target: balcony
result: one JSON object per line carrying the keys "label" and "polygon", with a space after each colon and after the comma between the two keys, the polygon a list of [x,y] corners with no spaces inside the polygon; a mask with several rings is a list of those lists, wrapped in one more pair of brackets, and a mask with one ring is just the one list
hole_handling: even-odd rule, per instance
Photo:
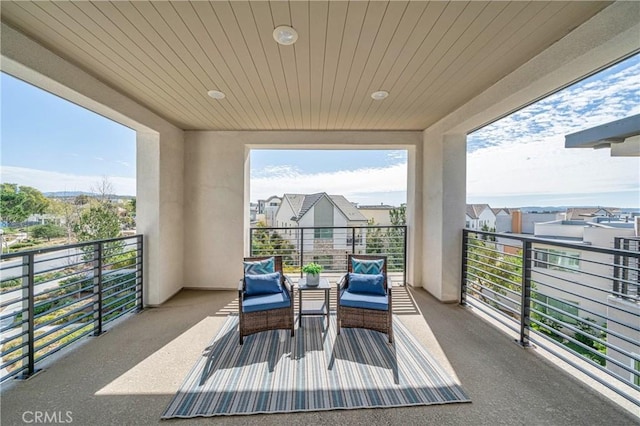
{"label": "balcony", "polygon": [[[489,323],[479,320],[473,312],[455,305],[441,304],[422,290],[396,288],[394,294],[401,320],[447,370],[456,375],[472,400],[470,404],[366,410],[346,410],[323,412],[231,417],[223,420],[229,424],[244,424],[248,421],[269,424],[345,423],[350,424],[558,424],[570,425],[599,424],[632,424],[637,419],[575,379],[569,372],[539,356],[536,350],[522,349]],[[184,290],[157,309],[146,310],[61,358],[30,380],[13,384],[3,392],[2,424],[21,424],[22,413],[30,410],[71,411],[74,423],[81,424],[111,423],[118,424],[155,424],[191,367],[227,315],[237,309],[235,291],[200,291]]]}
{"label": "balcony", "polygon": [[[310,21],[306,2],[251,3],[251,7],[274,7],[281,19],[292,16],[314,37],[305,42],[314,49],[306,57],[263,42],[271,37],[273,13],[253,13],[246,3],[192,3],[207,10],[200,15],[187,2],[182,5],[90,2],[64,7],[51,3],[2,2],[2,69],[6,72],[137,130],[138,229],[145,237],[144,272],[145,303],[153,306],[102,335],[61,358],[62,351],[42,361],[45,371],[26,381],[6,386],[3,396],[3,424],[17,424],[26,410],[69,410],[78,424],[94,424],[96,419],[116,423],[155,423],[189,369],[229,312],[234,311],[235,287],[241,267],[238,260],[249,253],[249,176],[247,154],[251,149],[404,149],[408,151],[406,284],[393,299],[405,301],[407,311],[399,315],[412,331],[456,375],[474,403],[420,408],[348,411],[251,417],[269,423],[467,423],[628,424],[638,421],[574,379],[579,375],[543,361],[540,349],[523,349],[511,343],[511,338],[477,317],[483,310],[437,303],[458,301],[461,294],[461,239],[464,222],[466,134],[638,51],[638,2],[450,3],[454,13],[403,13],[404,8],[445,8],[445,3],[396,2],[353,5],[369,16],[364,26],[349,24],[346,4],[331,3],[334,10]],[[222,64],[231,86],[224,103],[210,103],[205,94],[215,66]],[[420,17],[426,19],[443,16],[434,39],[463,44],[435,49],[422,41],[432,26],[403,22],[402,31],[393,31],[396,23]],[[328,101],[330,81],[341,81],[354,58],[360,58],[342,95],[345,105]],[[370,109],[368,88],[388,79],[390,87],[404,88]],[[206,44],[225,42],[223,52],[210,48],[202,55],[202,42],[184,23],[196,23],[203,33],[218,31]],[[286,88],[299,87],[297,73],[312,85],[299,97]],[[377,43],[380,26],[376,24],[386,13],[384,39]],[[308,25],[332,29],[328,46],[324,31],[309,31]],[[467,73],[481,59],[485,73]],[[235,7],[243,9],[240,20],[230,17]],[[163,28],[148,24],[148,11]],[[259,98],[252,92],[258,85],[266,89]],[[229,423],[245,423],[247,418],[228,418]],[[471,41],[484,45],[481,51],[466,43]],[[464,19],[457,19],[458,10],[466,9]]]}
{"label": "balcony", "polygon": [[[345,422],[349,424],[426,424],[434,423],[455,424],[596,424],[601,423],[630,424],[636,421],[637,406],[604,386],[592,377],[561,360],[569,355],[555,356],[542,347],[513,344],[513,337],[517,338],[519,329],[511,324],[516,316],[504,314],[505,299],[475,298],[470,272],[487,253],[478,254],[465,250],[467,270],[464,299],[468,307],[441,303],[421,289],[398,285],[394,289],[394,312],[420,342],[453,377],[457,378],[473,403],[435,406],[263,415],[251,416],[250,420],[269,424]],[[120,424],[155,424],[187,373],[230,313],[237,312],[237,292],[183,290],[158,308],[149,308],[111,325],[107,333],[86,338],[72,350],[63,350],[40,361],[37,366],[42,372],[25,381],[8,381],[3,384],[2,424],[22,424],[24,412],[29,420],[34,411],[69,413],[74,422],[91,425],[97,421]],[[225,422],[243,424],[248,420],[245,416],[225,417]],[[495,289],[501,282],[491,282]]]}

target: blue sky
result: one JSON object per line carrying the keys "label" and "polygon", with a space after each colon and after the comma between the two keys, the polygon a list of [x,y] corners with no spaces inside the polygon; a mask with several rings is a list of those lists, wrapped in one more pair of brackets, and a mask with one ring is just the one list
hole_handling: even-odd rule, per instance
{"label": "blue sky", "polygon": [[54,191],[87,191],[105,176],[109,177],[117,191],[123,195],[135,195],[136,146],[135,131],[5,74],[0,73],[1,101],[1,149],[2,182],[10,182],[35,187],[45,192]]}
{"label": "blue sky", "polygon": [[[467,163],[467,202],[488,203],[495,207],[579,205],[598,205],[640,207],[640,158],[611,158],[608,149],[564,149],[564,135],[611,121],[640,113],[640,54],[519,111],[468,136]],[[106,175],[118,194],[135,195],[135,132],[127,128],[40,90],[3,73],[1,77],[1,181],[33,186],[43,191],[89,191]],[[251,154],[251,201],[287,193],[325,192],[344,195],[352,201],[364,204],[398,204],[406,202],[407,157],[405,151],[336,151],[254,150]]]}

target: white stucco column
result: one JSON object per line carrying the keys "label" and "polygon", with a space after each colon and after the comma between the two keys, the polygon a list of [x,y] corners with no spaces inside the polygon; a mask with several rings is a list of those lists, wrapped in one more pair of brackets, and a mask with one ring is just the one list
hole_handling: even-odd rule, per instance
{"label": "white stucco column", "polygon": [[466,135],[444,135],[425,132],[423,150],[424,157],[423,178],[423,219],[422,284],[427,291],[443,302],[454,302],[459,300],[461,272],[461,241],[466,202]]}
{"label": "white stucco column", "polygon": [[242,139],[243,132],[214,132],[190,131],[185,133],[185,259],[185,287],[215,289],[236,287],[238,280],[242,275],[242,259],[244,255],[245,218],[248,214],[248,204],[245,210],[245,178],[245,163],[248,151]]}
{"label": "white stucco column", "polygon": [[144,297],[145,303],[152,306],[161,304],[182,288],[184,277],[184,256],[183,247],[184,233],[183,202],[184,154],[183,131],[178,130],[164,133],[137,131],[137,233],[144,234],[144,263],[145,285]]}

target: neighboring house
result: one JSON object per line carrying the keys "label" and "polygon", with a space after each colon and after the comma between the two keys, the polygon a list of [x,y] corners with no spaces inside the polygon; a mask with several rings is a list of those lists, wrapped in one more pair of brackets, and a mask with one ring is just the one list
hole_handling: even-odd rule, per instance
{"label": "neighboring house", "polygon": [[276,196],[272,196],[265,200],[258,200],[258,206],[257,215],[263,215],[265,223],[267,227],[277,227],[276,220],[276,214],[279,208],[283,198]]}
{"label": "neighboring house", "polygon": [[496,229],[496,216],[494,212],[488,204],[467,204],[466,209],[465,226],[470,229],[481,230],[485,226],[489,229]]}
{"label": "neighboring house", "polygon": [[495,232],[512,232],[512,217],[513,219],[512,210],[514,209],[504,208],[495,208],[497,209],[492,209],[495,216]]}
{"label": "neighboring house", "polygon": [[255,223],[257,221],[258,209],[258,204],[256,203],[250,203],[250,221],[251,223]]}
{"label": "neighboring house", "polygon": [[573,220],[577,220],[588,221],[595,217],[613,217],[618,215],[619,209],[610,208],[594,207],[588,207],[586,208],[567,208],[564,219],[569,221]]}
{"label": "neighboring house", "polygon": [[361,205],[357,206],[358,209],[367,220],[372,222],[373,225],[388,226],[392,225],[390,218],[390,211],[396,207],[387,205],[381,203],[380,205]]}
{"label": "neighboring house", "polygon": [[[367,220],[357,208],[342,195],[329,195],[323,192],[314,194],[284,194],[282,201],[275,216],[276,227],[283,228],[316,228],[305,230],[302,236],[305,252],[314,254],[314,260],[323,262],[321,257],[344,256],[345,250],[353,245],[360,247],[366,247],[366,230],[356,231],[354,240],[354,233],[346,229],[332,229],[336,227],[367,227]],[[293,243],[300,239],[300,234],[296,229],[286,230],[279,231],[283,237]],[[326,264],[335,264],[327,259]]]}
{"label": "neighboring house", "polygon": [[548,222],[557,220],[563,213],[551,211],[535,212],[525,212],[515,209],[504,209],[497,209],[496,218],[496,232],[503,233],[528,234],[534,234],[535,224],[542,222]]}
{"label": "neighboring house", "polygon": [[[608,330],[607,341],[616,347],[623,348],[629,352],[639,351],[637,347],[631,348],[628,341],[618,338],[614,332],[629,336],[629,329],[624,325],[635,319],[640,311],[640,303],[637,286],[630,285],[627,293],[630,298],[624,298],[613,294],[612,266],[615,262],[614,256],[607,254],[573,248],[562,249],[557,247],[534,243],[534,266],[532,272],[532,279],[536,284],[538,291],[544,294],[541,301],[570,315],[548,310],[548,315],[561,318],[565,322],[573,322],[571,315],[591,319]],[[639,250],[637,241],[638,231],[638,223],[626,221],[617,221],[610,218],[597,218],[589,223],[581,220],[557,221],[535,224],[535,237],[582,243],[586,245],[610,248],[614,248],[615,237],[621,237],[636,241],[635,250]],[[608,349],[607,355],[626,365],[630,365],[634,360],[626,355],[613,349]],[[607,362],[607,368],[619,374],[628,374],[613,362]],[[637,272],[627,278],[632,281],[640,283]],[[579,288],[572,284],[577,278],[581,282]]]}

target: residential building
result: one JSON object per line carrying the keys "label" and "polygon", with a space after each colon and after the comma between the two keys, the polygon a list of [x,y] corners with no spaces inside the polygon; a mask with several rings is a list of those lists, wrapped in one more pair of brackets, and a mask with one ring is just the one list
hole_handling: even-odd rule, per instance
{"label": "residential building", "polygon": [[382,204],[376,205],[358,205],[357,208],[364,217],[373,224],[383,226],[388,226],[392,225],[390,218],[390,211],[396,207],[380,203]]}
{"label": "residential building", "polygon": [[467,228],[478,230],[482,230],[496,229],[496,215],[488,204],[466,204],[466,212],[465,223]]}
{"label": "residential building", "polygon": [[258,213],[264,215],[264,220],[267,227],[276,227],[276,215],[282,201],[282,198],[274,195],[265,200],[258,200]]}
{"label": "residential building", "polygon": [[[612,266],[616,263],[613,255],[572,248],[562,249],[543,244],[534,243],[534,267],[532,271],[532,280],[537,284],[537,290],[545,295],[542,301],[557,308],[568,315],[550,309],[549,315],[559,317],[568,322],[573,322],[571,315],[591,320],[608,330],[617,330],[629,337],[630,330],[623,325],[636,321],[640,312],[640,299],[638,295],[638,272],[633,273],[629,280],[637,282],[637,286],[629,286],[628,299],[615,294],[615,283],[610,279]],[[634,239],[639,236],[637,223],[626,221],[617,221],[609,217],[599,217],[590,222],[579,220],[566,221],[562,220],[535,224],[535,236],[551,240],[573,242],[595,247],[616,248],[615,238]],[[629,347],[631,352],[638,352],[638,347],[631,348],[628,341],[621,339],[614,333],[608,333],[607,341],[617,347]],[[609,350],[607,355],[627,365],[631,365],[632,359],[614,350]],[[575,292],[572,283],[578,274],[580,275],[580,292]],[[607,367],[622,374],[622,370],[613,363],[607,363]],[[640,336],[640,332],[634,331],[636,342]],[[638,251],[638,243],[634,247]]]}
{"label": "residential building", "polygon": [[[366,229],[349,232],[345,227],[367,227],[367,220],[356,207],[343,196],[339,195],[331,195],[323,192],[314,194],[285,194],[275,216],[275,223],[277,228],[286,228],[278,230],[282,237],[294,244],[302,242],[304,253],[311,253],[315,260],[327,266],[335,264],[333,257],[343,258],[346,249],[354,245],[359,248],[366,247]],[[295,228],[316,228],[305,230],[299,230]],[[336,227],[340,229],[331,229]]]}

